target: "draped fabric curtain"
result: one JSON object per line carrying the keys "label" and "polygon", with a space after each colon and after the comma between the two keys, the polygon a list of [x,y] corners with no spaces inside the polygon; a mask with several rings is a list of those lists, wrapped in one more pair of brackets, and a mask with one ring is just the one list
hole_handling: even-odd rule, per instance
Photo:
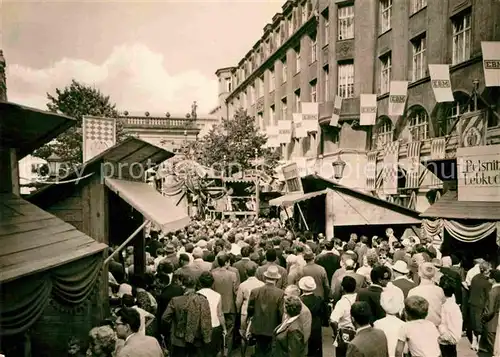
{"label": "draped fabric curtain", "polygon": [[456,221],[450,220],[444,220],[444,226],[447,232],[454,238],[460,241],[465,242],[476,242],[483,239],[492,234],[493,234],[497,226],[496,222],[487,222],[475,225],[468,225],[462,224]]}
{"label": "draped fabric curtain", "polygon": [[444,226],[443,219],[437,219],[433,221],[428,219],[423,219],[422,221],[422,225],[427,236],[433,237],[434,236],[441,234],[442,230]]}
{"label": "draped fabric curtain", "polygon": [[24,332],[34,324],[43,313],[51,298],[64,308],[64,311],[70,311],[88,301],[89,295],[93,292],[100,275],[103,259],[101,253],[73,262],[43,273],[22,278],[3,284],[0,294],[0,336],[8,336]]}

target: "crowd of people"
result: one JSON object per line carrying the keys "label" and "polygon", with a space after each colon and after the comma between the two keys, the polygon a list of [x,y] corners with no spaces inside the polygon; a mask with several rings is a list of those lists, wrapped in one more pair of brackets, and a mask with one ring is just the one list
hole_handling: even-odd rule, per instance
{"label": "crowd of people", "polygon": [[87,357],[231,356],[238,352],[241,356],[323,357],[323,328],[329,328],[333,335],[336,357],[440,357],[457,356],[457,345],[464,336],[469,336],[471,348],[481,357],[500,356],[499,312],[500,308],[500,268],[487,261],[478,258],[467,272],[459,256],[444,256],[432,242],[413,237],[400,241],[389,228],[385,237],[359,237],[354,234],[345,242],[306,232],[295,232],[284,228],[277,219],[195,221],[184,230],[166,235],[154,231],[146,241],[146,275],[134,274],[133,247],[115,255],[109,266],[111,317],[90,331]]}

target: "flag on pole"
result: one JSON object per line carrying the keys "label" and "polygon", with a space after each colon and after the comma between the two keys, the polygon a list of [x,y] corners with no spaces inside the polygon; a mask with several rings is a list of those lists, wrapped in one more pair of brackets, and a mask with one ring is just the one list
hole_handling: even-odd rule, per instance
{"label": "flag on pole", "polygon": [[451,85],[449,69],[449,65],[445,64],[429,64],[429,71],[431,79],[431,84],[437,103],[448,102],[453,102],[454,100]]}
{"label": "flag on pole", "polygon": [[82,127],[83,147],[83,162],[86,162],[90,160],[116,144],[116,118],[94,117],[87,116],[89,117],[83,117]]}
{"label": "flag on pole", "polygon": [[302,119],[302,114],[300,113],[293,113],[292,115],[293,119],[294,131],[294,138],[300,139],[301,138],[306,138],[307,136],[307,132],[304,126],[304,123]]}
{"label": "flag on pole", "polygon": [[292,133],[292,121],[290,120],[279,120],[278,123],[278,140],[280,144],[287,144],[291,141]]}
{"label": "flag on pole", "polygon": [[369,126],[374,125],[376,121],[377,109],[377,100],[375,94],[360,94],[360,126]]}
{"label": "flag on pole", "polygon": [[408,81],[391,81],[390,86],[389,104],[389,108],[388,113],[392,116],[399,116],[403,115],[405,109],[407,97],[407,93]]}
{"label": "flag on pole", "polygon": [[483,58],[483,64],[485,80],[485,87],[500,87],[500,41],[482,41],[481,43]]}
{"label": "flag on pole", "polygon": [[312,132],[314,133],[318,131],[319,123],[319,106],[317,102],[301,102],[302,110],[302,118],[304,127],[307,132]]}
{"label": "flag on pole", "polygon": [[330,122],[330,126],[338,126],[339,119],[341,111],[342,103],[342,97],[336,95],[334,101],[334,105],[333,107],[332,114]]}
{"label": "flag on pole", "polygon": [[268,138],[267,145],[269,148],[273,148],[278,147],[280,146],[279,139],[278,140],[279,131],[277,126],[268,126],[266,129]]}

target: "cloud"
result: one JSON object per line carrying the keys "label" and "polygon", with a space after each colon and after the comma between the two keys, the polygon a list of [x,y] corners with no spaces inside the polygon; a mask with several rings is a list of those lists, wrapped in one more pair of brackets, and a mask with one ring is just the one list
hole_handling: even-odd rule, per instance
{"label": "cloud", "polygon": [[168,64],[163,55],[152,51],[148,47],[141,44],[120,45],[114,48],[107,59],[101,65],[78,59],[64,58],[54,63],[50,68],[35,69],[15,64],[8,64],[7,71],[8,96],[10,101],[39,108],[46,109],[46,93],[54,93],[56,88],[61,88],[69,84],[72,79],[94,86],[110,97],[117,105],[118,110],[143,113],[147,111],[160,114],[167,112],[179,114],[190,112],[192,101],[197,100],[199,113],[206,113],[217,105],[217,79],[206,76],[195,69],[179,73],[168,73]]}

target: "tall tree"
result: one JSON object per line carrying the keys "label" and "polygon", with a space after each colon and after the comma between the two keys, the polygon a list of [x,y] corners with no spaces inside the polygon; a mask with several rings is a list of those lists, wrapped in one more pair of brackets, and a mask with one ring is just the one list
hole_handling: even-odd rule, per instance
{"label": "tall tree", "polygon": [[[196,160],[201,164],[208,167],[220,168],[224,161],[228,164],[235,164],[244,170],[257,167],[272,175],[277,164],[280,158],[280,154],[274,149],[265,147],[267,140],[266,136],[259,132],[258,128],[255,124],[255,118],[248,116],[245,110],[239,110],[232,119],[223,120],[220,124],[214,125],[204,138],[198,141],[190,144],[187,151],[191,158]],[[255,160],[257,157],[261,163],[256,165]],[[233,171],[238,167],[234,166]]]}
{"label": "tall tree", "polygon": [[[76,164],[82,162],[82,126],[83,116],[87,115],[101,117],[109,117],[118,118],[118,113],[115,108],[115,104],[110,101],[110,97],[105,95],[99,90],[91,86],[85,85],[74,80],[72,80],[71,84],[62,89],[57,88],[55,96],[47,93],[48,102],[47,106],[50,111],[67,115],[76,119],[78,123],[61,134],[53,141],[36,150],[32,155],[45,159],[53,153],[55,153],[67,162]],[[117,119],[116,126],[117,141],[121,141],[125,136],[122,125]]]}

